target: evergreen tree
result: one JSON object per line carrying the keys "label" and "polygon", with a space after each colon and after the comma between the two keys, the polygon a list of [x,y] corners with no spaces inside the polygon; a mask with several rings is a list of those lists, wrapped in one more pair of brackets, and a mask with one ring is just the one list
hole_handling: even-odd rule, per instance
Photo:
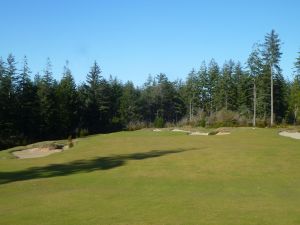
{"label": "evergreen tree", "polygon": [[64,66],[62,79],[61,80],[59,84],[57,89],[57,93],[59,113],[59,121],[60,126],[59,127],[60,135],[66,137],[75,133],[75,129],[77,128],[78,122],[78,96],[76,86],[71,70],[70,70],[68,61],[67,61],[65,66]]}
{"label": "evergreen tree", "polygon": [[300,76],[300,52],[298,52],[299,56],[296,58],[296,62],[294,64],[295,72],[296,76]]}
{"label": "evergreen tree", "polygon": [[107,95],[108,97],[106,103],[107,104],[108,102],[109,109],[108,113],[109,121],[109,130],[113,131],[122,129],[123,126],[121,117],[120,112],[120,107],[122,94],[123,90],[123,86],[122,84],[116,77],[114,78],[110,75],[109,81],[108,82],[109,92],[107,93],[103,92],[103,95]]}
{"label": "evergreen tree", "polygon": [[155,90],[156,82],[154,78],[150,75],[149,75],[141,91],[141,96],[139,100],[139,104],[140,112],[142,112],[142,119],[148,124],[154,121],[154,120],[157,115],[157,111],[155,95]]}
{"label": "evergreen tree", "polygon": [[250,79],[248,75],[243,69],[239,61],[235,66],[234,69],[234,74],[233,79],[235,90],[235,95],[234,110],[239,112],[240,114],[245,116],[248,117],[249,115],[251,103],[249,96],[251,96],[251,90]]}
{"label": "evergreen tree", "polygon": [[138,103],[137,101],[139,97],[139,91],[136,90],[132,82],[127,82],[124,86],[123,88],[122,95],[120,99],[120,109],[119,109],[121,117],[122,120],[125,125],[129,124],[131,122],[135,122],[140,120],[140,118],[138,114],[139,113],[138,108]]}
{"label": "evergreen tree", "polygon": [[293,122],[295,126],[298,122],[299,124],[300,110],[300,53],[299,51],[299,55],[296,59],[295,64],[294,62],[295,74],[294,79],[291,85],[291,88],[289,100],[289,108],[293,115]]}
{"label": "evergreen tree", "polygon": [[18,132],[17,133],[16,121],[17,115],[18,110],[16,102],[16,85],[17,71],[15,59],[13,55],[9,54],[6,64],[6,66],[2,60],[0,64],[1,76],[0,100],[1,104],[1,117],[0,122],[2,145],[9,146],[18,140],[16,140]]}
{"label": "evergreen tree", "polygon": [[91,133],[95,133],[100,131],[101,129],[101,116],[100,112],[101,108],[100,83],[102,78],[101,74],[101,70],[96,61],[95,61],[88,74],[86,80],[87,84],[82,87],[81,89],[82,95],[83,96],[86,91],[87,97],[86,95],[86,100],[84,100],[85,104],[84,114],[82,114],[85,128],[87,128]]}
{"label": "evergreen tree", "polygon": [[295,126],[299,121],[300,113],[300,76],[298,75],[296,75],[293,81],[291,86],[291,90],[289,99],[290,111],[292,112],[293,116],[293,122]]}
{"label": "evergreen tree", "polygon": [[199,95],[200,101],[200,106],[202,110],[206,113],[210,112],[209,111],[209,94],[208,85],[209,79],[208,75],[207,68],[205,61],[203,61],[201,65],[200,69],[198,73],[199,84],[199,88],[200,96]]}
{"label": "evergreen tree", "polygon": [[252,103],[253,109],[253,121],[252,123],[254,127],[256,126],[257,102],[257,88],[258,78],[262,71],[262,61],[260,57],[260,51],[258,43],[253,46],[253,49],[247,61],[247,65],[249,69],[250,77],[253,87],[253,105]]}
{"label": "evergreen tree", "polygon": [[200,98],[199,93],[199,82],[197,74],[194,68],[189,74],[188,73],[186,84],[186,92],[188,100],[189,118],[190,122],[193,118],[194,112],[196,108],[200,105],[199,102]]}
{"label": "evergreen tree", "polygon": [[30,74],[31,72],[28,65],[27,57],[24,56],[22,69],[17,80],[17,97],[18,115],[16,118],[18,132],[23,136],[24,140],[24,145],[26,142],[30,142],[37,139],[36,131],[38,130],[38,116],[39,112],[37,90],[30,78]]}
{"label": "evergreen tree", "polygon": [[219,93],[218,84],[220,76],[220,70],[218,64],[214,61],[216,60],[212,59],[209,64],[208,69],[208,80],[207,87],[209,103],[209,111],[211,116],[213,112],[217,111],[217,103],[220,102],[220,97]]}
{"label": "evergreen tree", "polygon": [[1,57],[0,58],[0,149],[6,147],[5,138],[5,130],[6,124],[5,120],[6,114],[6,110],[5,101],[6,97],[5,78],[5,71],[6,73],[5,63]]}
{"label": "evergreen tree", "polygon": [[233,75],[234,63],[231,59],[228,63],[226,61],[225,63],[222,70],[222,76],[219,78],[218,83],[218,96],[220,96],[216,99],[218,100],[217,105],[217,109],[219,110],[223,108],[227,110],[234,110],[235,105],[236,91],[236,87],[234,87],[233,79]]}
{"label": "evergreen tree", "polygon": [[39,98],[40,126],[40,136],[43,138],[50,138],[52,139],[57,137],[58,123],[57,125],[58,117],[58,112],[56,94],[57,82],[53,79],[52,70],[52,66],[49,58],[47,58],[46,67],[43,75],[40,79],[36,81],[38,85],[37,88],[38,88],[37,93]]}
{"label": "evergreen tree", "polygon": [[[270,125],[272,126],[274,122],[274,87],[273,83],[274,75],[276,74],[279,76],[281,70],[280,69],[279,64],[282,53],[280,51],[280,47],[281,43],[278,34],[276,34],[275,30],[273,30],[265,36],[265,40],[263,54],[265,62],[266,65],[269,66],[270,70],[270,77],[271,83],[270,81],[271,88],[270,86],[271,92],[271,113],[270,111],[271,116]],[[277,89],[280,85],[281,84],[277,84]]]}

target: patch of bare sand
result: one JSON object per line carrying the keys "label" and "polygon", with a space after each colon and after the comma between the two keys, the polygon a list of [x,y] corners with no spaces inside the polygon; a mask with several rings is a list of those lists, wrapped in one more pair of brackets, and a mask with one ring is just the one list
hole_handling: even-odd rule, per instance
{"label": "patch of bare sand", "polygon": [[300,132],[291,132],[283,131],[279,133],[279,135],[292,138],[296,139],[300,139]]}
{"label": "patch of bare sand", "polygon": [[155,129],[152,131],[157,132],[161,132],[163,130],[159,129]]}
{"label": "patch of bare sand", "polygon": [[172,132],[179,132],[190,133],[190,131],[188,131],[180,129],[175,128],[175,129],[172,130]]}
{"label": "patch of bare sand", "polygon": [[205,136],[209,135],[209,133],[199,132],[194,132],[190,133],[190,135],[195,136]]}
{"label": "patch of bare sand", "polygon": [[51,150],[48,148],[33,148],[31,149],[27,149],[19,151],[12,152],[12,154],[18,158],[22,159],[31,158],[36,158],[43,157],[56,153],[61,152],[64,150],[62,149],[51,149]]}
{"label": "patch of bare sand", "polygon": [[215,135],[229,135],[231,133],[229,132],[219,132]]}

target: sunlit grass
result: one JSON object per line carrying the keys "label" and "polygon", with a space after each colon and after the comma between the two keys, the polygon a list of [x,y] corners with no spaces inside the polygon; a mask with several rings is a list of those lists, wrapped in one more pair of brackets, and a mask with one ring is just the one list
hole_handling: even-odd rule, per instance
{"label": "sunlit grass", "polygon": [[[300,224],[300,141],[279,136],[276,129],[263,129],[237,128],[228,136],[190,136],[185,134],[166,131],[154,132],[148,130],[131,132],[123,132],[92,136],[81,140],[72,149],[43,158],[27,159],[0,159],[0,224],[33,224],[89,224],[198,224],[233,225],[238,224],[277,225]],[[10,155],[7,151],[0,155]]]}

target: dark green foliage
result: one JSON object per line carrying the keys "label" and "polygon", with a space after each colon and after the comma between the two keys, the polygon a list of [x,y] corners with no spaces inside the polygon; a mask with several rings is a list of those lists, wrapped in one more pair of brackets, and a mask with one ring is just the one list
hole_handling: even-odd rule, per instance
{"label": "dark green foliage", "polygon": [[155,118],[154,123],[154,127],[159,128],[163,128],[164,126],[164,119],[163,118],[158,116],[158,117]]}
{"label": "dark green foliage", "polygon": [[273,90],[275,123],[299,123],[300,91],[300,57],[297,57],[295,64],[295,78],[293,82],[287,83],[284,78],[279,64],[281,56],[280,47],[281,43],[278,35],[273,29],[270,34],[266,35],[264,44],[255,46],[249,57],[247,64],[248,70],[245,70],[240,62],[226,61],[221,68],[213,58],[208,64],[202,62],[199,71],[192,69],[185,81],[178,80],[174,82],[170,81],[166,74],[160,73],[154,77],[150,76],[142,87],[135,87],[133,83],[129,81],[124,84],[111,76],[107,79],[103,78],[101,68],[95,60],[83,84],[76,85],[67,61],[64,68],[61,80],[57,81],[53,78],[52,67],[49,58],[43,73],[35,75],[34,80],[31,79],[31,75],[26,56],[18,69],[16,61],[13,55],[8,56],[6,62],[0,57],[0,149],[13,145],[26,144],[34,141],[50,139],[60,139],[68,137],[83,137],[89,134],[127,129],[134,130],[153,125],[159,127],[188,124],[192,126],[246,126],[252,124],[253,118],[257,119],[257,126],[264,127],[270,125],[271,105],[271,86],[270,77],[273,81]]}
{"label": "dark green foliage", "polygon": [[79,136],[81,138],[86,136],[90,134],[89,133],[88,129],[80,129],[78,134],[78,138]]}
{"label": "dark green foliage", "polygon": [[37,94],[39,99],[39,103],[40,121],[39,133],[42,138],[50,138],[52,139],[57,137],[57,123],[59,120],[58,115],[58,111],[59,113],[56,95],[56,90],[58,86],[56,81],[53,79],[52,70],[52,66],[49,58],[48,57],[46,67],[44,73],[39,82],[37,88]]}
{"label": "dark green foliage", "polygon": [[74,146],[73,139],[72,141],[72,137],[71,134],[68,138],[68,147],[71,148]]}
{"label": "dark green foliage", "polygon": [[119,111],[121,119],[122,120],[124,124],[128,124],[128,123],[140,120],[140,117],[138,109],[138,104],[137,100],[139,99],[140,95],[139,90],[135,88],[132,82],[127,82],[124,86],[122,92],[122,94],[120,100],[120,106]]}
{"label": "dark green foliage", "polygon": [[218,131],[214,130],[212,131],[211,131],[207,134],[210,135],[215,135],[219,133]]}
{"label": "dark green foliage", "polygon": [[59,116],[59,121],[60,125],[57,132],[59,132],[60,136],[65,136],[74,134],[76,127],[77,129],[78,123],[78,105],[79,103],[78,98],[78,94],[76,89],[76,85],[73,77],[71,71],[68,66],[68,62],[67,62],[64,68],[63,75],[61,80],[58,85],[56,92],[58,102]]}

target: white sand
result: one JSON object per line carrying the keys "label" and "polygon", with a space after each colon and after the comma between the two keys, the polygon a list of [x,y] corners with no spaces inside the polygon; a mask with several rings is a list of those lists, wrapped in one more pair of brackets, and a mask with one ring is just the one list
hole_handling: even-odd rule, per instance
{"label": "white sand", "polygon": [[155,132],[161,132],[163,130],[157,129],[152,130]]}
{"label": "white sand", "polygon": [[174,129],[171,131],[176,132],[181,132],[190,133],[190,131],[183,130],[179,129]]}
{"label": "white sand", "polygon": [[209,133],[197,132],[193,132],[189,134],[193,136],[193,135],[197,136],[196,135],[202,136],[206,136],[210,134]]}
{"label": "white sand", "polygon": [[283,131],[279,133],[279,135],[292,138],[296,139],[300,139],[300,133],[298,132],[291,132]]}
{"label": "white sand", "polygon": [[227,132],[219,132],[215,135],[229,135],[231,133]]}
{"label": "white sand", "polygon": [[29,158],[33,158],[44,157],[49,155],[55,153],[63,151],[64,150],[60,149],[49,150],[49,148],[32,148],[34,149],[29,149],[18,151],[12,152],[12,154],[18,158],[22,159]]}

